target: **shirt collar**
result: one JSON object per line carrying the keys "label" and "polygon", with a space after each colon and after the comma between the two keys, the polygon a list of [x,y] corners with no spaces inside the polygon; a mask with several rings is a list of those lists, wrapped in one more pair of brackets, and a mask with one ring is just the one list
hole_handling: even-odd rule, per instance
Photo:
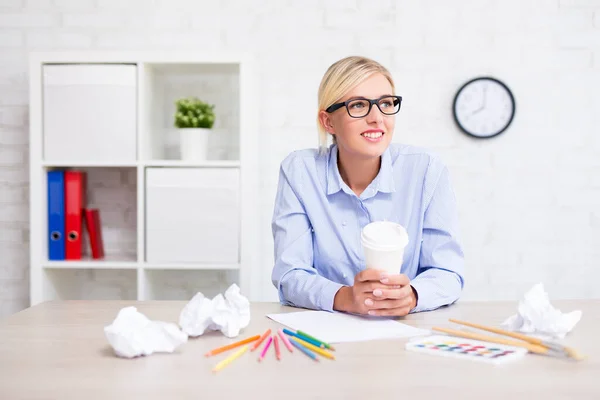
{"label": "shirt collar", "polygon": [[392,163],[390,151],[388,146],[382,156],[381,161],[381,165],[380,170],[373,183],[378,182],[376,187],[379,192],[390,193],[395,192],[395,187],[394,180]]}
{"label": "shirt collar", "polygon": [[337,145],[332,145],[330,148],[330,153],[328,158],[327,169],[327,195],[330,195],[336,193],[342,189],[342,184],[344,183],[339,172],[337,161]]}
{"label": "shirt collar", "polygon": [[[338,150],[337,145],[333,144],[330,149],[330,153],[328,158],[327,171],[327,196],[336,193],[341,190],[349,194],[353,193],[351,190],[342,179],[338,167]],[[381,158],[381,164],[379,172],[368,188],[372,188],[380,192],[388,193],[395,192],[395,188],[393,176],[393,170],[389,148],[387,148]]]}

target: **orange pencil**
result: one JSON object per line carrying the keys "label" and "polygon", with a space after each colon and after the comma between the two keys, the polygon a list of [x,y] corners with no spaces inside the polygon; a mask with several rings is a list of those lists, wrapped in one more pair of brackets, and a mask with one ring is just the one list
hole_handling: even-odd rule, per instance
{"label": "orange pencil", "polygon": [[265,332],[256,343],[252,346],[251,351],[253,351],[257,349],[266,338],[270,335],[271,331],[271,329],[267,329]]}
{"label": "orange pencil", "polygon": [[237,342],[224,346],[214,349],[205,354],[206,357],[212,356],[234,348],[254,341],[260,338],[260,335],[256,335]]}
{"label": "orange pencil", "polygon": [[273,335],[275,351],[276,352],[276,356],[277,360],[280,360],[281,358],[280,348],[279,346],[278,337],[275,335]]}

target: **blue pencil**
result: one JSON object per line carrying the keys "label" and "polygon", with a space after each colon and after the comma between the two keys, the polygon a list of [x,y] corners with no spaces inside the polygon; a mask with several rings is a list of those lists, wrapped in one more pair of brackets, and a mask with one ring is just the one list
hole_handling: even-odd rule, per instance
{"label": "blue pencil", "polygon": [[302,352],[316,361],[320,361],[319,360],[315,354],[300,344],[294,340],[291,340],[290,343],[297,348]]}
{"label": "blue pencil", "polygon": [[298,338],[316,346],[316,347],[325,348],[325,345],[322,343],[313,339],[289,330],[284,328],[283,332],[290,336],[294,336]]}

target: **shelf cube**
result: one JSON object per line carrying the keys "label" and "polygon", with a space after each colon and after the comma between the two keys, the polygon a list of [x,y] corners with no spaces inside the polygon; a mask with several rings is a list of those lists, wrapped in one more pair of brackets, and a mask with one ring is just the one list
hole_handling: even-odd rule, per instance
{"label": "shelf cube", "polygon": [[43,157],[46,162],[63,162],[67,160],[71,162],[136,162],[137,80],[136,65],[116,64],[45,64],[43,70]]}
{"label": "shelf cube", "polygon": [[239,168],[147,168],[146,173],[146,261],[150,263],[239,263],[240,214]]}

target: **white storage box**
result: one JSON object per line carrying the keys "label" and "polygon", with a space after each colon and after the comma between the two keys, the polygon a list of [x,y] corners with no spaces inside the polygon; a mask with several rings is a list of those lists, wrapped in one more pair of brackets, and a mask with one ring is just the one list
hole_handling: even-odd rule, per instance
{"label": "white storage box", "polygon": [[135,65],[105,64],[84,64],[62,65],[43,65],[43,112],[44,162],[114,162],[136,162],[137,79]]}
{"label": "white storage box", "polygon": [[240,231],[239,168],[147,168],[146,173],[146,262],[154,263],[239,263],[239,239]]}

